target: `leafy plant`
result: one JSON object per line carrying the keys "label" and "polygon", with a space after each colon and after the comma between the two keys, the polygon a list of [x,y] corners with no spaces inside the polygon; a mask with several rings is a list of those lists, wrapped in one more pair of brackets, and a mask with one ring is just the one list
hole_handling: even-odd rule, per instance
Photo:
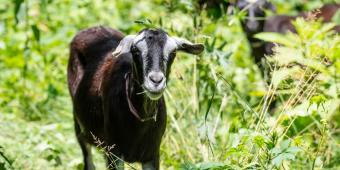
{"label": "leafy plant", "polygon": [[[200,9],[197,0],[149,0],[143,1],[121,0],[113,1],[93,0],[75,1],[64,0],[54,1],[47,0],[31,1],[16,0],[0,2],[0,128],[0,169],[83,169],[82,156],[75,137],[74,132],[71,103],[66,82],[66,69],[69,52],[68,47],[70,41],[77,32],[85,28],[96,25],[104,25],[119,29],[126,34],[134,34],[145,27],[162,28],[171,35],[188,38],[192,41],[205,43],[205,53],[199,56],[189,56],[178,52],[174,63],[168,88],[165,94],[168,111],[168,126],[162,142],[161,151],[161,169],[190,169],[194,170],[217,169],[338,169],[340,165],[339,135],[340,121],[339,77],[340,73],[340,37],[331,30],[335,23],[324,24],[317,21],[297,19],[294,23],[298,34],[259,33],[257,37],[266,41],[276,42],[281,45],[275,48],[275,55],[266,57],[270,69],[269,85],[262,77],[259,68],[254,64],[249,45],[240,23],[246,16],[245,11],[237,11],[232,15],[225,15],[221,9],[215,18],[211,18],[211,12]],[[294,0],[273,0],[279,13],[296,14],[298,9],[311,9],[333,0],[316,0],[305,2]],[[103,151],[99,148],[94,155],[97,169],[105,168],[105,162],[102,158]],[[275,99],[275,106],[269,108]]]}

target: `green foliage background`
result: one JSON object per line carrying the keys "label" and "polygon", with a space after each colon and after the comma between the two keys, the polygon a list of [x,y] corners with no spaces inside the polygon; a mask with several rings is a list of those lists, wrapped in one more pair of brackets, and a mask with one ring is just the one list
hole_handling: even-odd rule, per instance
{"label": "green foliage background", "polygon": [[[340,66],[340,37],[330,30],[333,25],[323,25],[316,21],[297,20],[295,24],[299,35],[258,34],[259,38],[284,44],[276,49],[277,54],[269,58],[271,77],[263,78],[250,53],[248,42],[240,26],[242,12],[216,19],[210,19],[205,11],[199,11],[195,0],[145,0],[141,1],[125,0],[108,1],[104,0],[85,0],[81,1],[63,0],[54,1],[50,0],[16,0],[10,1],[0,0],[0,169],[83,169],[82,156],[74,135],[71,101],[68,92],[66,80],[66,69],[69,52],[68,47],[70,41],[79,30],[98,25],[106,25],[120,30],[126,34],[135,33],[147,26],[161,27],[173,35],[204,43],[206,47],[205,53],[199,56],[178,54],[173,67],[169,87],[165,94],[168,106],[168,123],[161,149],[161,169],[324,169],[340,169],[340,131],[339,84]],[[327,1],[273,0],[279,12],[292,15],[296,14],[296,5],[307,10],[312,9],[332,0]],[[98,169],[102,169],[106,166],[100,152],[96,151],[95,160]],[[274,95],[275,101],[274,108],[268,109]],[[339,23],[338,19],[333,20]]]}

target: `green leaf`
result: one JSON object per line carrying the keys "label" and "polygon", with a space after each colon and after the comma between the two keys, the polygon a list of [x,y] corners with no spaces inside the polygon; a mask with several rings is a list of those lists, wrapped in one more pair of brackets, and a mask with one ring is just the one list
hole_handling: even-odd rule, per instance
{"label": "green leaf", "polygon": [[35,38],[38,43],[39,43],[40,39],[40,31],[36,25],[32,25],[31,28],[33,32]]}
{"label": "green leaf", "polygon": [[295,154],[300,151],[302,150],[298,147],[294,146],[290,147],[285,151],[289,153]]}
{"label": "green leaf", "polygon": [[297,62],[303,65],[305,65],[309,67],[324,73],[327,74],[329,74],[328,70],[327,70],[326,66],[319,61],[313,59],[303,58],[298,58]]}
{"label": "green leaf", "polygon": [[280,143],[281,150],[284,150],[288,148],[290,144],[290,140],[285,140]]}
{"label": "green leaf", "polygon": [[260,147],[261,147],[265,144],[265,140],[263,136],[258,135],[256,136],[255,136],[253,140],[256,145]]}
{"label": "green leaf", "polygon": [[297,62],[298,58],[302,58],[303,56],[303,54],[301,50],[299,49],[295,49],[295,48],[279,46],[280,47],[275,48],[276,55],[269,59],[276,62],[279,66],[283,66],[287,65],[291,63]]}
{"label": "green leaf", "polygon": [[212,95],[208,103],[208,105],[207,109],[205,113],[205,118],[204,116],[205,124],[207,122],[207,118],[210,111],[211,107],[212,106],[215,95],[215,93],[217,86],[216,88],[217,84],[217,82],[213,89]]}
{"label": "green leaf", "polygon": [[322,94],[314,96],[310,99],[310,105],[312,104],[316,104],[319,108],[319,106],[327,101],[327,98]]}
{"label": "green leaf", "polygon": [[295,155],[294,155],[290,153],[282,153],[280,154],[272,160],[272,162],[276,167],[277,165],[277,167],[281,165],[284,160],[293,160],[295,159]]}
{"label": "green leaf", "polygon": [[293,67],[291,68],[283,68],[279,70],[273,72],[272,78],[272,82],[274,87],[277,88],[281,82],[290,77],[290,75],[293,75],[297,73],[300,69],[297,67]]}
{"label": "green leaf", "polygon": [[318,30],[319,35],[320,34],[324,34],[328,32],[333,29],[336,25],[335,23],[327,23],[325,24],[321,27],[322,28]]}
{"label": "green leaf", "polygon": [[274,148],[270,150],[270,153],[276,155],[280,153],[282,151],[278,148]]}
{"label": "green leaf", "polygon": [[226,170],[231,169],[231,167],[223,163],[217,162],[204,162],[206,163],[201,163],[197,166],[200,167],[197,169],[202,170]]}
{"label": "green leaf", "polygon": [[296,37],[295,35],[293,36],[289,34],[285,34],[270,32],[262,32],[257,34],[253,37],[269,42],[272,42],[280,44],[286,46],[291,47],[296,46],[296,42],[298,41],[292,37]]}
{"label": "green leaf", "polygon": [[14,3],[15,3],[14,14],[15,20],[17,24],[19,21],[17,15],[23,2],[25,1],[23,0],[15,0]]}
{"label": "green leaf", "polygon": [[152,22],[150,19],[146,18],[142,19],[133,21],[138,24],[142,25],[148,28],[156,28],[156,27]]}

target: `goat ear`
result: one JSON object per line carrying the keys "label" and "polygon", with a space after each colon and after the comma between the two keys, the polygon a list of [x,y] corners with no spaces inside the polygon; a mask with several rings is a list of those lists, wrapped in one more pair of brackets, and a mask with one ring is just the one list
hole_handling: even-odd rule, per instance
{"label": "goat ear", "polygon": [[188,53],[197,55],[204,51],[204,45],[202,44],[196,44],[191,42],[187,40],[182,38],[175,37],[172,39],[174,39],[177,45],[177,50],[183,51]]}
{"label": "goat ear", "polygon": [[126,36],[121,40],[119,44],[116,48],[114,52],[111,54],[115,57],[117,57],[121,54],[126,53],[130,53],[130,50],[134,40],[136,36],[134,35],[128,35]]}

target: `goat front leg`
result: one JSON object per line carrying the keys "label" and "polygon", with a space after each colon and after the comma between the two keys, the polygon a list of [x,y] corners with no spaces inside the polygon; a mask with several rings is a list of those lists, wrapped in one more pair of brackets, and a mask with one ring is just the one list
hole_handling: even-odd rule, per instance
{"label": "goat front leg", "polygon": [[115,146],[116,142],[115,130],[113,126],[112,127],[112,122],[114,122],[115,118],[109,117],[112,115],[109,113],[117,113],[120,111],[115,109],[118,109],[114,107],[111,106],[116,106],[116,104],[110,104],[113,103],[107,100],[105,100],[109,102],[105,103],[104,104],[103,108],[104,118],[104,143],[107,145],[105,151],[105,155],[107,164],[107,168],[111,170],[124,170],[124,158],[118,147],[119,146]]}
{"label": "goat front leg", "polygon": [[86,141],[84,136],[81,131],[80,127],[76,119],[74,120],[75,126],[75,130],[77,139],[82,151],[84,160],[84,170],[95,170],[95,167],[93,163],[92,158],[91,145]]}
{"label": "goat front leg", "polygon": [[[105,143],[109,144],[104,148],[104,154],[106,158],[107,165],[107,169],[114,170],[124,170],[124,159],[122,155],[118,149],[116,148],[114,140],[110,137],[110,134],[114,134],[111,130],[110,132],[110,128],[106,128],[105,135]],[[104,122],[107,124],[107,121]]]}
{"label": "goat front leg", "polygon": [[158,156],[153,157],[155,158],[150,161],[146,162],[144,162],[142,164],[142,170],[159,170],[159,154],[156,155]]}

